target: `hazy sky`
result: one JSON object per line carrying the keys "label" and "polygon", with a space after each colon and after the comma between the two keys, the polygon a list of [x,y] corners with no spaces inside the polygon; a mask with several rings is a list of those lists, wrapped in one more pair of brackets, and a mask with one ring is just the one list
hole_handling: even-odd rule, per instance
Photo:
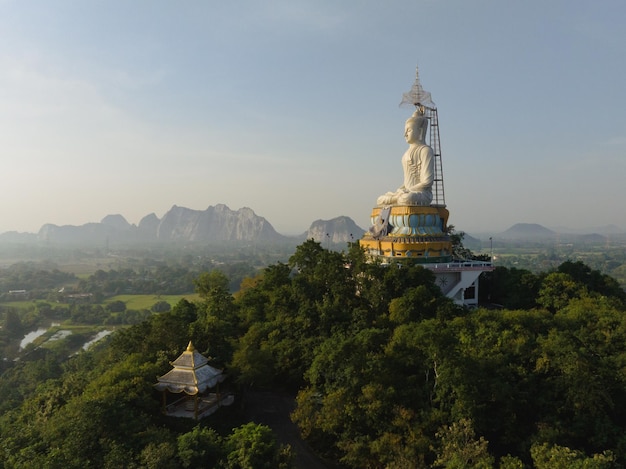
{"label": "hazy sky", "polygon": [[35,232],[45,223],[78,225],[98,221],[108,214],[121,214],[132,224],[153,211],[160,218],[174,205],[200,210],[222,202],[234,210],[248,206],[284,234],[303,233],[314,220],[348,215],[365,229],[377,196],[401,185],[404,122],[412,110],[398,107],[402,94],[411,88],[418,64],[422,83],[438,106],[446,199],[452,225],[469,232],[502,231],[518,222],[578,228],[614,224],[626,229],[626,27],[626,1],[590,1],[414,0],[382,1],[290,0],[276,1],[0,0],[0,160],[2,164],[0,229]]}

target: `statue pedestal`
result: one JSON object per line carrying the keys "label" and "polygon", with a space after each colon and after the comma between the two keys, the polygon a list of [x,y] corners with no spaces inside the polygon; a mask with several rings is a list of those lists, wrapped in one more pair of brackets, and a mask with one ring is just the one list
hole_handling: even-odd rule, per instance
{"label": "statue pedestal", "polygon": [[434,206],[421,206],[398,205],[387,207],[376,207],[372,210],[371,219],[372,226],[358,243],[372,256],[384,258],[409,259],[419,263],[433,263],[448,262],[452,260],[452,244],[449,237],[446,233],[449,214],[447,208]]}

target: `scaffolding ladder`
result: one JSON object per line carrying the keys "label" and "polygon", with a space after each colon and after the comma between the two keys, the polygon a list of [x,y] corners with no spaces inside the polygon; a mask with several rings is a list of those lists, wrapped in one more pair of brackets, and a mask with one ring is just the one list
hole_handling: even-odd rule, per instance
{"label": "scaffolding ladder", "polygon": [[431,205],[445,207],[445,199],[442,162],[441,154],[440,135],[438,120],[438,114],[436,108],[425,107],[426,115],[430,122],[430,145],[433,150],[434,166],[434,177],[432,190],[433,194],[433,199]]}

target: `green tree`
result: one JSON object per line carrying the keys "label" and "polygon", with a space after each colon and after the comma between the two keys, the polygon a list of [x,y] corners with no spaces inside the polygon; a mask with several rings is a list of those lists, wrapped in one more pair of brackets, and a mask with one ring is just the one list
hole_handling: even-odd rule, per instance
{"label": "green tree", "polygon": [[5,329],[10,335],[14,335],[22,333],[23,327],[21,319],[18,313],[15,309],[11,308],[6,308],[5,312],[5,316],[4,325]]}
{"label": "green tree", "polygon": [[557,270],[570,276],[575,281],[585,286],[590,292],[594,292],[604,296],[609,296],[618,299],[623,304],[626,300],[626,292],[615,279],[598,271],[592,269],[581,261],[571,262],[573,261],[566,261],[559,266]]}
{"label": "green tree", "polygon": [[111,302],[107,303],[106,307],[105,307],[107,311],[112,312],[122,312],[126,311],[126,303],[120,300],[116,300]]}
{"label": "green tree", "polygon": [[428,284],[423,284],[406,290],[402,296],[392,300],[389,306],[389,316],[392,321],[399,324],[427,319],[435,317],[442,298],[441,291],[433,283]]}
{"label": "green tree", "polygon": [[[167,442],[150,442],[142,448],[139,456],[140,466],[143,469],[176,469],[180,467],[176,460],[176,447],[172,443],[165,441]],[[119,464],[111,464],[107,466],[113,468],[118,467],[130,467],[128,456],[126,460],[123,459],[119,460]],[[111,452],[109,452],[106,457],[110,457]]]}
{"label": "green tree", "polygon": [[189,432],[180,435],[177,440],[178,452],[178,457],[181,461],[184,468],[215,467],[224,455],[223,443],[221,438],[215,430],[197,425]]}
{"label": "green tree", "polygon": [[228,288],[229,282],[227,277],[219,270],[214,270],[210,272],[203,272],[193,281],[196,288],[196,292],[203,298],[207,298],[217,294],[215,293],[221,294],[224,292],[228,292]]}
{"label": "green tree", "polygon": [[455,259],[466,260],[470,260],[475,258],[475,257],[471,250],[465,247],[463,243],[464,238],[466,233],[462,231],[456,231],[454,225],[448,225],[447,232],[449,236],[452,243],[452,252]]}
{"label": "green tree", "polygon": [[253,324],[239,341],[232,360],[232,367],[237,371],[237,381],[242,384],[250,386],[255,385],[261,387],[265,387],[273,384],[275,372],[274,363],[274,358],[272,352],[267,345],[267,336],[272,327],[269,325],[260,322]]}
{"label": "green tree", "polygon": [[297,247],[295,253],[289,258],[289,265],[298,269],[299,272],[307,275],[316,272],[318,266],[323,262],[325,250],[322,248],[321,243],[317,242],[312,239],[309,239]]}
{"label": "green tree", "polygon": [[536,469],[607,469],[615,467],[615,458],[609,451],[599,454],[595,454],[591,457],[586,456],[583,452],[565,447],[545,443],[532,445],[531,452],[534,465]]}
{"label": "green tree", "polygon": [[471,420],[466,419],[462,419],[449,426],[444,426],[440,428],[436,435],[440,441],[440,445],[437,458],[435,462],[435,467],[443,467],[449,469],[467,469],[471,468],[480,469],[489,469],[494,467],[494,458],[488,453],[488,443],[482,436],[478,439],[476,439]]}
{"label": "green tree", "polygon": [[626,319],[622,311],[615,309],[610,299],[585,297],[572,300],[555,315],[554,326],[540,341],[539,355],[536,362],[536,373],[543,380],[542,398],[538,403],[541,407],[541,441],[563,445],[573,449],[582,449],[587,453],[600,452],[613,447],[617,458],[626,459],[621,442],[626,414],[620,403],[626,401],[626,378],[619,371],[626,361]]}
{"label": "green tree", "polygon": [[387,416],[393,412],[396,390],[384,379],[386,368],[384,349],[389,331],[371,328],[362,330],[352,335],[336,334],[323,342],[316,351],[315,357],[306,375],[307,381],[312,385],[298,395],[298,407],[293,416],[305,434],[312,435],[320,441],[334,441],[336,449],[340,449],[342,462],[352,467],[366,467],[372,464],[375,459],[369,446],[378,433],[388,428]]}
{"label": "green tree", "polygon": [[162,312],[166,312],[171,310],[171,306],[168,301],[161,300],[152,305],[153,306],[149,309],[153,312],[158,312],[158,313]]}
{"label": "green tree", "polygon": [[553,313],[566,306],[571,299],[578,298],[587,294],[586,288],[582,284],[578,283],[568,274],[559,272],[552,272],[543,279],[538,295],[537,300],[538,304],[544,307]]}
{"label": "green tree", "polygon": [[277,443],[273,434],[269,427],[257,424],[251,422],[235,429],[227,439],[226,447],[228,451],[225,466],[228,469],[286,469],[292,467],[291,461],[292,457],[289,447],[282,447]]}
{"label": "green tree", "polygon": [[482,304],[496,304],[508,309],[529,309],[536,306],[536,299],[540,286],[541,280],[539,277],[528,270],[515,268],[508,268],[501,266],[497,266],[494,271],[482,274],[480,282],[479,298]]}
{"label": "green tree", "polygon": [[220,364],[224,365],[232,361],[233,345],[237,331],[238,317],[236,304],[228,289],[228,278],[218,270],[208,273],[204,273],[196,280],[197,290],[202,297],[202,302],[198,305],[196,321],[191,324],[190,329],[191,336],[197,349],[209,354]]}

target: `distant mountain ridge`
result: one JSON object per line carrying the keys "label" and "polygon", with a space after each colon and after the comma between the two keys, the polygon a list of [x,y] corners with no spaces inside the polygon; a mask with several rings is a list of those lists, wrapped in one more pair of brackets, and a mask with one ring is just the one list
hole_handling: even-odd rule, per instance
{"label": "distant mountain ridge", "polygon": [[80,226],[45,224],[36,236],[41,241],[63,244],[71,243],[80,244],[90,244],[108,242],[112,243],[171,242],[201,243],[227,241],[258,242],[281,242],[289,239],[278,233],[266,219],[255,214],[253,210],[246,207],[233,211],[223,204],[213,205],[204,210],[195,210],[175,205],[160,219],[153,213],[143,217],[138,226],[132,225],[120,214],[105,216],[100,223],[88,223]]}
{"label": "distant mountain ridge", "polygon": [[[246,207],[234,211],[222,203],[203,210],[196,210],[174,205],[160,220],[154,212],[144,216],[137,225],[131,224],[120,214],[107,215],[98,223],[88,223],[79,226],[69,225],[59,226],[49,223],[42,226],[38,233],[21,233],[13,231],[0,233],[0,243],[49,243],[63,245],[132,245],[140,243],[199,244],[208,244],[216,242],[233,242],[292,243],[312,239],[323,244],[340,245],[360,239],[365,231],[349,217],[341,216],[328,220],[315,220],[306,232],[295,236],[286,236],[277,232],[268,220]],[[518,223],[501,233],[491,235],[502,241],[521,242],[526,241],[537,242],[572,241],[601,242],[608,236],[618,238],[626,237],[626,232],[614,225],[607,226],[602,230],[574,235],[573,230],[559,229],[555,231],[535,223]],[[464,244],[472,249],[480,249],[483,241],[465,233]]]}
{"label": "distant mountain ridge", "polygon": [[[626,232],[615,225],[608,225],[599,229],[574,230],[562,228],[550,229],[539,224],[529,223],[517,223],[512,226],[503,232],[484,234],[480,237],[481,241],[477,246],[482,247],[487,239],[495,241],[499,243],[532,243],[544,245],[565,244],[572,243],[595,244],[611,242],[626,242]],[[471,247],[470,243],[465,244]]]}
{"label": "distant mountain ridge", "polygon": [[619,235],[624,234],[624,230],[618,226],[614,224],[609,224],[607,225],[597,226],[580,229],[574,229],[566,227],[556,227],[553,229],[559,233],[572,234],[577,234],[586,235],[590,234],[609,235],[614,234]]}
{"label": "distant mountain ridge", "polygon": [[50,223],[43,225],[37,234],[9,232],[0,234],[0,241],[15,242],[43,242],[51,244],[72,245],[129,245],[141,243],[167,243],[208,244],[216,242],[252,242],[271,243],[298,242],[313,238],[320,242],[343,243],[361,238],[364,230],[356,225],[351,218],[343,216],[328,221],[320,220],[314,221],[308,231],[298,236],[285,236],[277,232],[265,218],[257,215],[252,209],[245,207],[235,211],[223,204],[218,204],[203,210],[196,210],[174,205],[160,220],[154,213],[144,216],[137,225],[131,224],[120,214],[107,215],[98,223],[89,223],[78,226],[70,225],[58,226]]}

